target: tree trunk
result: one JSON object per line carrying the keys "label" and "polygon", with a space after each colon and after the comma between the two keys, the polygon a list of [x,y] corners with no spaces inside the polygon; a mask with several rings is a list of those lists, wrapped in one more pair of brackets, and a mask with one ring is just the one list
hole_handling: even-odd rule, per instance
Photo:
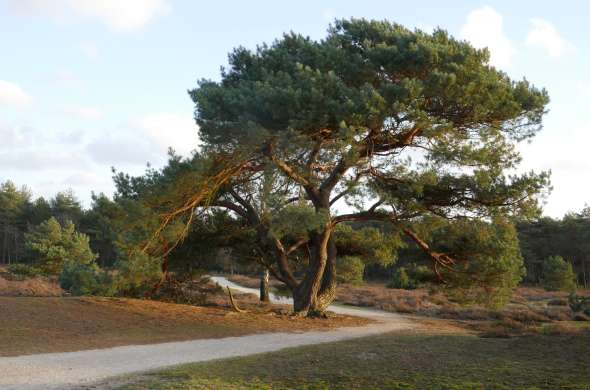
{"label": "tree trunk", "polygon": [[264,268],[261,274],[260,281],[260,301],[263,302],[270,302],[269,291],[269,277],[270,277],[268,269]]}
{"label": "tree trunk", "polygon": [[319,233],[314,233],[311,237],[311,256],[308,268],[303,280],[293,292],[294,310],[298,315],[306,315],[310,316],[321,315],[333,300],[335,295],[335,263],[336,249],[334,241],[332,238],[332,228],[327,225],[323,232]]}
{"label": "tree trunk", "polygon": [[588,288],[588,280],[586,272],[586,258],[582,259],[583,280],[584,288]]}
{"label": "tree trunk", "polygon": [[326,310],[329,305],[333,302],[336,296],[336,260],[337,254],[336,243],[334,237],[331,237],[328,246],[328,257],[326,267],[322,279],[322,283],[316,299],[316,306],[315,310],[318,312],[322,312]]}

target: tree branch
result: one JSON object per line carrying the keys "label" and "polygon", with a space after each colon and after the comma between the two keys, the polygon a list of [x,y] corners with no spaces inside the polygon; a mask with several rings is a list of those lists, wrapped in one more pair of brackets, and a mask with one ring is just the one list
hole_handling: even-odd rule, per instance
{"label": "tree branch", "polygon": [[248,215],[246,211],[243,208],[228,201],[220,200],[214,202],[213,203],[212,201],[211,206],[222,207],[230,210],[235,212],[237,214],[246,219],[248,219]]}
{"label": "tree branch", "polygon": [[430,248],[428,244],[419,237],[413,231],[408,228],[403,228],[403,232],[409,237],[417,244],[419,248],[432,258],[435,263],[450,269],[450,267],[458,262],[458,260],[452,257],[447,254],[434,251]]}
{"label": "tree branch", "polygon": [[306,238],[301,238],[301,239],[291,246],[286,250],[286,254],[288,255],[297,249],[302,245],[308,242],[309,240]]}
{"label": "tree branch", "polygon": [[288,261],[288,254],[280,240],[276,238],[273,238],[276,247],[280,253],[278,254],[277,259],[277,264],[280,272],[283,277],[285,282],[288,286],[292,288],[296,288],[298,284],[289,266]]}
{"label": "tree branch", "polygon": [[370,220],[385,221],[392,221],[396,218],[394,214],[381,211],[376,211],[366,211],[355,213],[345,214],[337,216],[332,219],[332,224],[335,225],[347,221],[366,221]]}

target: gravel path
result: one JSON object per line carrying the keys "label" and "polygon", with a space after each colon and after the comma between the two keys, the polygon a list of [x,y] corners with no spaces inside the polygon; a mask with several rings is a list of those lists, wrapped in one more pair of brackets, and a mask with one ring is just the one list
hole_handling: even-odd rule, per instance
{"label": "gravel path", "polygon": [[[284,348],[329,342],[377,334],[397,330],[412,328],[414,325],[411,320],[399,315],[375,310],[357,309],[349,307],[331,306],[330,310],[338,313],[361,316],[379,321],[365,327],[341,328],[336,330],[299,333],[270,333],[218,339],[188,341],[136,346],[130,346],[74,352],[42,354],[14,357],[0,358],[0,389],[7,390],[93,389],[95,384],[115,376],[192,362],[197,362],[279,350]],[[242,287],[228,281],[224,278],[214,278],[220,285],[244,292],[257,293],[257,290]]]}

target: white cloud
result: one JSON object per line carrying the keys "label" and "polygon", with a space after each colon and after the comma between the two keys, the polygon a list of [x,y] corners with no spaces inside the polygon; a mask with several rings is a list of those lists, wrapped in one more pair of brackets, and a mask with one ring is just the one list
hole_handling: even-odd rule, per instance
{"label": "white cloud", "polygon": [[74,115],[84,120],[94,121],[103,118],[103,113],[99,109],[92,107],[67,106],[63,108],[63,112],[70,115]]}
{"label": "white cloud", "polygon": [[156,17],[169,12],[171,8],[168,0],[11,0],[13,8],[22,13],[32,13],[48,15],[59,21],[67,20],[76,17],[95,19],[106,25],[113,31],[134,31],[139,30]]}
{"label": "white cloud", "polygon": [[[142,174],[148,162],[157,168],[165,165],[167,148],[172,147],[182,156],[190,156],[190,152],[198,147],[198,138],[197,127],[190,113],[161,112],[143,116],[128,122],[118,128],[97,131],[81,129],[42,129],[24,126],[13,126],[0,123],[0,181],[8,179],[27,184],[44,196],[50,196],[57,191],[70,187],[87,203],[91,191],[112,193],[113,187],[110,170],[111,166],[133,175]],[[82,110],[78,107],[67,107],[74,114],[85,113],[95,117],[99,111],[95,109]]]}
{"label": "white cloud", "polygon": [[574,46],[560,35],[556,28],[549,22],[545,20],[536,18],[531,20],[532,26],[527,36],[526,42],[528,46],[539,48],[543,49],[549,57],[557,58],[565,54],[574,50]]}
{"label": "white cloud", "polygon": [[78,46],[78,47],[83,54],[89,59],[93,61],[97,60],[99,57],[99,52],[97,46],[91,43],[83,43]]}
{"label": "white cloud", "polygon": [[154,143],[159,152],[165,153],[170,146],[180,154],[184,156],[189,156],[191,151],[197,149],[199,143],[198,139],[197,126],[192,116],[175,113],[156,113],[144,117],[133,122],[132,125],[137,128],[142,130]]}
{"label": "white cloud", "polygon": [[485,6],[481,8],[473,11],[469,14],[466,22],[463,26],[460,32],[460,36],[464,39],[470,41],[473,46],[477,48],[488,48],[490,52],[490,64],[502,68],[510,67],[512,63],[512,58],[515,52],[514,46],[503,30],[503,16],[489,6]]}
{"label": "white cloud", "polygon": [[552,171],[551,180],[553,189],[545,209],[545,214],[555,217],[561,217],[565,212],[582,209],[585,203],[590,202],[590,182],[579,178],[585,177],[590,170],[590,161],[587,157],[587,146],[590,141],[590,126],[583,124],[555,129],[546,129],[534,138],[531,143],[523,143],[519,145],[523,160],[520,168],[521,172],[548,170]]}
{"label": "white cloud", "polygon": [[148,162],[155,166],[159,166],[166,161],[168,148],[171,147],[179,154],[186,157],[190,156],[192,151],[198,148],[198,138],[197,127],[191,116],[174,113],[165,112],[151,114],[131,121],[125,126],[107,133],[103,133],[100,138],[96,138],[87,144],[86,149],[89,156],[97,163],[112,166],[144,166]]}
{"label": "white cloud", "polygon": [[158,155],[153,149],[152,145],[144,139],[138,134],[131,132],[120,132],[117,134],[113,133],[107,134],[103,137],[96,139],[89,143],[86,147],[87,154],[97,163],[112,166],[144,165],[149,162],[151,163],[158,162],[165,159],[165,154]]}
{"label": "white cloud", "polygon": [[31,103],[32,99],[20,86],[14,83],[2,80],[0,80],[0,105],[4,105],[13,106],[19,108],[23,108]]}

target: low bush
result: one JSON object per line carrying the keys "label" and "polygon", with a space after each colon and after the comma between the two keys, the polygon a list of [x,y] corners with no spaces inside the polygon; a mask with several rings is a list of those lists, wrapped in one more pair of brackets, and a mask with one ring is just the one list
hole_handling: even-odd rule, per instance
{"label": "low bush", "polygon": [[409,290],[418,288],[418,283],[414,279],[410,278],[409,274],[405,267],[399,267],[395,272],[390,283],[386,286],[389,288],[400,289],[404,289]]}
{"label": "low bush", "polygon": [[544,310],[544,315],[550,319],[554,321],[568,321],[572,319],[573,313],[569,307],[557,307],[553,306]]}
{"label": "low bush", "polygon": [[552,256],[547,258],[543,264],[543,287],[549,291],[561,291],[574,292],[576,289],[576,277],[573,271],[572,264],[566,261],[560,256]]}
{"label": "low bush", "polygon": [[587,315],[590,315],[590,297],[585,297],[577,295],[573,293],[571,293],[568,300],[569,306],[573,312],[582,312]]}
{"label": "low bush", "polygon": [[101,270],[97,267],[92,265],[70,263],[65,265],[60,275],[59,280],[61,288],[76,296],[87,295],[113,295],[111,279],[107,272]]}
{"label": "low bush", "polygon": [[16,275],[28,277],[34,277],[39,275],[42,273],[40,269],[26,264],[17,263],[9,265],[7,269],[9,273]]}
{"label": "low bush", "polygon": [[536,312],[529,309],[521,309],[517,310],[507,310],[502,312],[502,316],[503,320],[511,320],[519,322],[525,324],[530,325],[534,325],[540,323],[546,322],[550,322],[550,319],[546,316],[542,314]]}
{"label": "low bush", "polygon": [[365,266],[364,262],[359,258],[355,256],[344,256],[337,259],[337,270],[338,268],[337,278],[338,282],[343,283],[355,284],[357,285],[363,283],[363,278]]}
{"label": "low bush", "polygon": [[429,267],[413,263],[409,263],[406,267],[400,267],[396,269],[390,282],[386,287],[397,289],[403,289],[410,290],[420,288],[427,284],[432,283],[435,279],[434,272]]}
{"label": "low bush", "polygon": [[566,306],[568,305],[568,301],[566,299],[562,299],[556,298],[557,299],[552,299],[547,302],[547,305],[550,306]]}

